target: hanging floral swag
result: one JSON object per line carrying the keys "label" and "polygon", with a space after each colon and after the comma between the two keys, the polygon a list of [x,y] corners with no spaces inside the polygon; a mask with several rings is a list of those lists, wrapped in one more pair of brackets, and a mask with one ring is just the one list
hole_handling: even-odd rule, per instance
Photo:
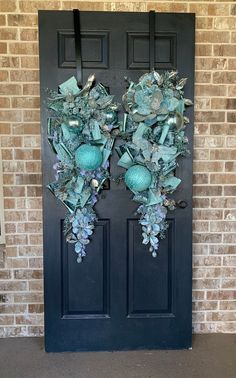
{"label": "hanging floral swag", "polygon": [[133,200],[141,204],[137,209],[142,227],[143,244],[150,244],[149,251],[156,257],[160,238],[164,238],[167,227],[166,216],[168,209],[173,210],[176,202],[168,196],[175,191],[181,180],[175,176],[175,169],[177,165],[176,157],[186,155],[188,141],[184,131],[186,125],[190,121],[184,116],[185,106],[192,105],[191,100],[185,99],[183,89],[187,79],[178,79],[177,72],[165,72],[162,76],[154,71],[142,76],[137,84],[129,81],[129,87],[123,98],[125,112],[123,124],[118,124],[117,118],[118,106],[113,101],[113,96],[109,95],[104,86],[98,84],[92,88],[95,79],[94,75],[90,76],[83,89],[78,88],[76,79],[72,77],[59,86],[59,92],[49,90],[48,107],[54,114],[48,120],[48,140],[59,161],[53,166],[56,171],[56,181],[49,184],[48,188],[68,208],[69,213],[64,222],[64,230],[67,242],[75,244],[75,251],[78,255],[77,261],[81,262],[86,253],[86,246],[89,242],[95,226],[96,214],[93,208],[98,199],[98,193],[102,188],[105,181],[109,178],[109,158],[112,152],[115,137],[119,133],[125,142],[116,148],[120,158],[118,165],[128,170],[124,176],[125,183],[134,194]]}
{"label": "hanging floral swag", "polygon": [[86,253],[85,249],[93,232],[96,219],[96,214],[93,208],[98,199],[98,193],[109,176],[109,158],[111,154],[117,127],[117,105],[113,103],[113,96],[109,95],[104,86],[98,84],[92,88],[95,79],[94,74],[88,78],[86,85],[80,89],[74,76],[59,86],[59,93],[49,89],[48,108],[53,112],[53,116],[48,119],[48,140],[58,160],[54,166],[56,173],[56,181],[49,184],[48,187],[51,191],[68,209],[69,213],[64,222],[64,231],[67,242],[75,244],[75,251],[78,255],[77,261],[81,262]]}
{"label": "hanging floral swag", "polygon": [[166,221],[167,210],[173,210],[176,202],[168,195],[175,191],[182,180],[174,175],[177,164],[177,157],[188,154],[187,145],[188,141],[184,129],[189,120],[184,114],[186,106],[192,105],[192,101],[184,98],[183,88],[186,83],[186,78],[179,79],[177,72],[166,72],[161,75],[154,71],[142,76],[137,84],[129,80],[129,87],[123,98],[123,104],[125,109],[124,120],[121,130],[121,136],[125,142],[116,149],[120,158],[118,165],[126,169],[124,180],[129,189],[134,193],[133,200],[141,204],[136,211],[140,216],[139,222],[142,226],[143,244],[149,245],[149,250],[156,258],[160,238],[164,238],[168,225]]}

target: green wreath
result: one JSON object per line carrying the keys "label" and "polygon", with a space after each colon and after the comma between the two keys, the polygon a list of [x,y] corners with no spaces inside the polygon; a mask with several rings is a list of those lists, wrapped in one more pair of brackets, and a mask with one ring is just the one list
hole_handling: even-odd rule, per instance
{"label": "green wreath", "polygon": [[56,180],[47,186],[51,191],[68,209],[69,213],[64,222],[64,231],[67,242],[75,244],[75,251],[78,255],[77,261],[81,262],[86,253],[86,246],[89,242],[95,226],[96,214],[93,208],[98,199],[98,193],[109,176],[109,160],[116,135],[117,119],[117,105],[113,103],[113,96],[109,95],[102,83],[92,87],[95,78],[92,74],[81,91],[74,76],[59,86],[59,92],[49,90],[48,107],[53,113],[53,117],[48,118],[48,140],[58,160],[54,166],[56,173]]}
{"label": "green wreath", "polygon": [[161,75],[154,71],[142,76],[137,84],[129,80],[129,87],[123,98],[125,112],[121,133],[124,143],[117,150],[120,158],[118,165],[128,170],[123,177],[127,186],[134,194],[133,200],[141,204],[136,211],[140,216],[139,222],[142,227],[143,244],[149,244],[149,250],[155,258],[159,247],[159,239],[165,237],[165,232],[168,226],[166,220],[167,210],[175,209],[175,201],[168,196],[173,193],[181,182],[180,178],[175,176],[175,169],[177,165],[177,157],[188,154],[187,145],[188,141],[184,129],[189,120],[184,114],[185,106],[192,105],[192,101],[184,98],[183,88],[186,83],[187,79],[179,79],[177,72],[166,72]]}

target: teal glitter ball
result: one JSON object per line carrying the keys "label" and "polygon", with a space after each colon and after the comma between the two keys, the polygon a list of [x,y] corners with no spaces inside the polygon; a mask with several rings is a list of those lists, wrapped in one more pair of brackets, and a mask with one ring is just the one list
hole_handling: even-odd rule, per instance
{"label": "teal glitter ball", "polygon": [[127,171],[125,175],[125,182],[129,189],[135,191],[140,192],[146,190],[150,185],[152,180],[152,176],[150,171],[145,167],[141,165],[135,165],[130,167]]}
{"label": "teal glitter ball", "polygon": [[117,112],[113,111],[114,110],[110,110],[106,112],[106,121],[109,125],[110,124],[114,123],[117,119]]}
{"label": "teal glitter ball", "polygon": [[102,158],[102,153],[98,147],[90,145],[84,144],[83,144],[76,150],[75,154],[75,158],[77,166],[81,169],[86,170],[94,170],[98,168],[102,163],[103,157]]}

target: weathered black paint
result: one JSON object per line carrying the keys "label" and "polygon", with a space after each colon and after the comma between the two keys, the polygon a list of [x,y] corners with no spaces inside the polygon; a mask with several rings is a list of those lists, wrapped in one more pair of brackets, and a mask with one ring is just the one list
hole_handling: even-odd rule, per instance
{"label": "weathered black paint", "polygon": [[[175,200],[187,202],[188,207],[180,206],[167,217],[170,225],[167,238],[161,242],[159,257],[154,260],[142,243],[139,226],[134,212],[137,206],[131,199],[131,193],[122,185],[117,186],[112,181],[109,189],[104,191],[96,208],[99,218],[97,227],[87,251],[87,256],[82,264],[77,264],[73,247],[65,243],[62,224],[65,213],[65,209],[45,187],[53,178],[52,165],[55,158],[48,145],[46,124],[47,116],[45,101],[46,97],[45,88],[54,88],[75,73],[73,29],[73,13],[69,11],[39,11],[40,40],[41,108],[44,197],[44,262],[45,284],[45,346],[47,351],[108,350],[152,348],[187,348],[191,346],[191,274],[192,242],[191,233],[192,161],[191,157],[182,160],[177,170],[177,176],[182,178],[182,183],[175,194]],[[120,102],[127,85],[124,76],[137,80],[139,76],[149,70],[149,56],[148,13],[81,12],[83,74],[84,82],[89,74],[95,73],[97,80],[110,88],[110,93],[115,95],[115,99]],[[186,87],[186,97],[193,99],[194,67],[194,14],[173,14],[156,14],[155,51],[155,69],[178,69],[181,76],[188,77],[188,83]],[[191,122],[187,132],[192,150],[193,120],[193,106],[187,112]],[[117,157],[114,152],[111,162],[111,172],[116,175],[123,169],[116,167]]]}

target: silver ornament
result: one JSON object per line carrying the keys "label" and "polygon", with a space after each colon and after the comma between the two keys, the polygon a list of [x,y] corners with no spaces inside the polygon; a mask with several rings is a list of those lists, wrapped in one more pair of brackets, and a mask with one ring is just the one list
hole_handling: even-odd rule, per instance
{"label": "silver ornament", "polygon": [[91,182],[91,186],[95,188],[97,188],[99,186],[99,182],[95,179],[92,179]]}

